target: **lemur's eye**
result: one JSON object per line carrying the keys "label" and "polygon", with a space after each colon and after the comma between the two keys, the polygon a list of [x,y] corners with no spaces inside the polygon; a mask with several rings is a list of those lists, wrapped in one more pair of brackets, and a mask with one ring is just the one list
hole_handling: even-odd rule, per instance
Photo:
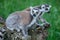
{"label": "lemur's eye", "polygon": [[37,15],[33,14],[34,17]]}
{"label": "lemur's eye", "polygon": [[48,10],[48,8],[44,9],[47,10]]}
{"label": "lemur's eye", "polygon": [[41,7],[44,8],[46,7]]}
{"label": "lemur's eye", "polygon": [[33,11],[32,11],[33,13],[35,12]]}
{"label": "lemur's eye", "polygon": [[37,11],[36,13],[38,13]]}

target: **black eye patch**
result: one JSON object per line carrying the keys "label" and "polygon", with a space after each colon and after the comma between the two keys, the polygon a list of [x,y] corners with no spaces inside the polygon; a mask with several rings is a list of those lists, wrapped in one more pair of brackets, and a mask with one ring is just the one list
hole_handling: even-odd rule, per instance
{"label": "black eye patch", "polygon": [[34,17],[37,17],[35,16],[37,15],[33,14]]}
{"label": "black eye patch", "polygon": [[44,9],[47,10],[48,10],[48,8]]}
{"label": "black eye patch", "polygon": [[37,14],[39,13],[37,12],[36,12]]}
{"label": "black eye patch", "polygon": [[32,11],[33,13],[35,12],[33,11]]}
{"label": "black eye patch", "polygon": [[46,7],[41,7],[44,8]]}

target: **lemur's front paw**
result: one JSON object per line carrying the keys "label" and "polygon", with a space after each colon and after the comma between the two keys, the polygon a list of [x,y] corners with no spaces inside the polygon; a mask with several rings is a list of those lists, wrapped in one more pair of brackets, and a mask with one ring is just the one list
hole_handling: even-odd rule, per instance
{"label": "lemur's front paw", "polygon": [[22,36],[22,39],[26,39],[28,37],[26,36]]}
{"label": "lemur's front paw", "polygon": [[46,28],[49,28],[50,26],[50,24],[49,23],[45,23],[43,26]]}
{"label": "lemur's front paw", "polygon": [[26,40],[32,37],[30,36],[23,36],[22,39],[24,40]]}

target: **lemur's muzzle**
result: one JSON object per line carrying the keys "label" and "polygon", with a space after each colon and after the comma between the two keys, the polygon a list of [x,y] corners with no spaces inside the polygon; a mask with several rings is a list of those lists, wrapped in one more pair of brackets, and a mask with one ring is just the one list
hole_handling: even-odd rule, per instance
{"label": "lemur's muzzle", "polygon": [[36,14],[33,14],[34,17],[36,17]]}
{"label": "lemur's muzzle", "polygon": [[46,12],[49,13],[50,13],[50,11]]}

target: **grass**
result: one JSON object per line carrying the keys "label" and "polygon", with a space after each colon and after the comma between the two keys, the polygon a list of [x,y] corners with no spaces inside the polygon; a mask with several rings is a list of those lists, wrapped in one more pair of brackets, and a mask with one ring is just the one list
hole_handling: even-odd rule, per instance
{"label": "grass", "polygon": [[59,40],[60,38],[60,0],[0,0],[0,16],[2,16],[5,20],[9,14],[15,11],[21,10],[20,11],[30,6],[30,5],[34,6],[44,4],[48,4],[52,5],[51,12],[50,14],[45,14],[44,17],[51,25],[51,26],[48,30],[49,35],[48,36],[46,40]]}

